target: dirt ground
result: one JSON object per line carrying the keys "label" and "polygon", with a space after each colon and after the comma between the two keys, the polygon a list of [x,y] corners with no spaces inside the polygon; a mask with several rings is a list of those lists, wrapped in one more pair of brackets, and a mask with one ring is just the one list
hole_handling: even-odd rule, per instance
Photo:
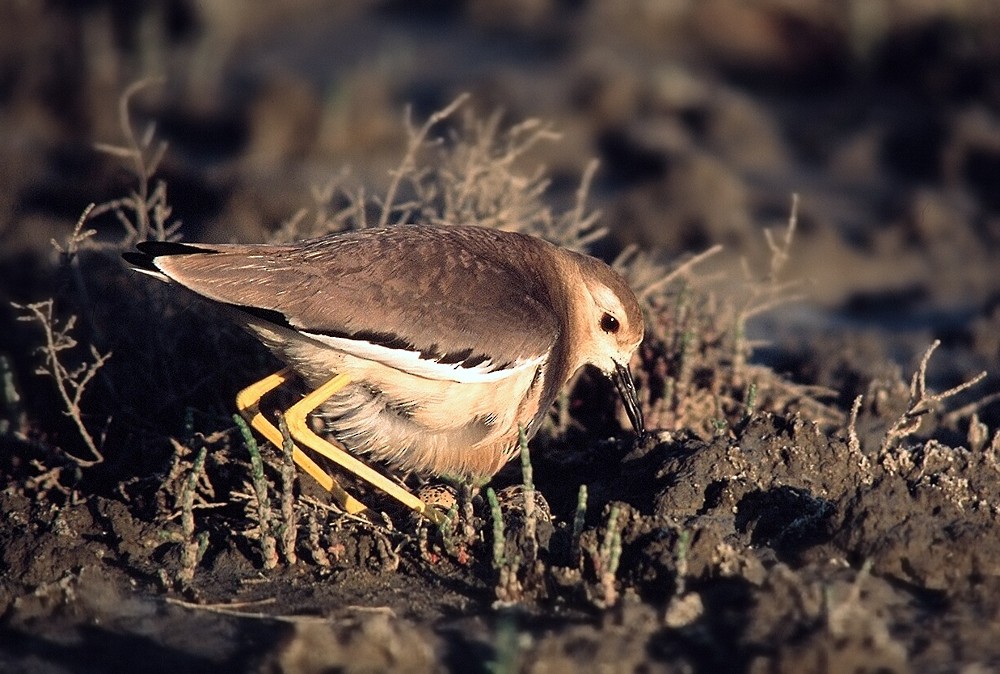
{"label": "dirt ground", "polygon": [[[336,9],[314,0],[248,5],[169,0],[135,4],[96,2],[6,3],[0,15],[0,671],[25,672],[184,671],[327,672],[991,672],[1000,670],[1000,10],[991,2],[801,0],[355,2]],[[587,372],[574,382],[526,453],[482,488],[414,475],[398,476],[427,497],[443,494],[453,519],[431,528],[344,477],[347,487],[386,513],[378,523],[344,515],[308,477],[296,478],[278,447],[246,441],[232,416],[236,391],[280,366],[255,342],[212,312],[128,271],[119,256],[141,238],[262,242],[375,223],[382,218],[479,223],[534,232],[616,262],[640,295],[648,318],[647,338],[632,364],[650,435],[634,438],[610,384]]]}

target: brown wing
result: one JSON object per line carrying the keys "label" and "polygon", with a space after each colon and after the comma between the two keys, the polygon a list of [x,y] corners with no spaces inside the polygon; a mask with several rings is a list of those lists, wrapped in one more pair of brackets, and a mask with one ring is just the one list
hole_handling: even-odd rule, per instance
{"label": "brown wing", "polygon": [[549,291],[533,271],[540,264],[552,263],[545,243],[522,235],[470,227],[402,226],[378,230],[370,229],[285,245],[220,245],[143,243],[139,248],[165,276],[208,298],[248,310],[309,333],[362,340],[393,348],[420,352],[426,358],[473,368],[489,360],[493,370],[545,356],[557,340],[560,323],[551,305]]}

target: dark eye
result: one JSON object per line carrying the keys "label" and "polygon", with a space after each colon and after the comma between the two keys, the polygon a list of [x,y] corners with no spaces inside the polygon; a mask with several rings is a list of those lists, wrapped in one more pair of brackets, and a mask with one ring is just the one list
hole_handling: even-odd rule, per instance
{"label": "dark eye", "polygon": [[603,331],[610,334],[614,334],[618,332],[620,328],[620,323],[615,317],[608,313],[604,313],[601,318],[600,322],[600,326]]}

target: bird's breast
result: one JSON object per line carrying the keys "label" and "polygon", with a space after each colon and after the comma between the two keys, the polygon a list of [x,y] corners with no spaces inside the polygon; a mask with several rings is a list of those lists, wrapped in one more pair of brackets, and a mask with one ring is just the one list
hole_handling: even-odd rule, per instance
{"label": "bird's breast", "polygon": [[352,384],[329,400],[322,409],[328,429],[351,451],[368,454],[402,468],[437,474],[491,476],[506,463],[517,444],[519,427],[534,427],[536,418],[544,413],[540,366],[527,368],[495,381],[470,383],[428,379],[369,362],[343,365],[343,371],[352,378]]}

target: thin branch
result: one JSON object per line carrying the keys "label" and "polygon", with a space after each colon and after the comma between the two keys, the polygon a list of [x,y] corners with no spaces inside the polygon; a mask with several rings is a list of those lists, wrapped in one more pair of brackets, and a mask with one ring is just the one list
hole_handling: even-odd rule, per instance
{"label": "thin branch", "polygon": [[800,199],[798,193],[793,193],[790,212],[786,227],[780,244],[775,242],[772,230],[768,229],[764,230],[765,239],[772,254],[769,280],[775,283],[790,256],[790,251],[794,235],[797,229]]}
{"label": "thin branch", "polygon": [[403,177],[416,166],[416,155],[424,144],[426,138],[433,127],[451,115],[469,99],[470,94],[464,93],[457,97],[454,101],[443,109],[433,114],[417,132],[411,134],[406,153],[399,166],[392,173],[392,178],[384,200],[378,226],[383,227],[387,226],[393,210],[397,192]]}
{"label": "thin branch", "polygon": [[933,410],[942,401],[968,389],[976,384],[986,377],[987,371],[982,372],[970,379],[941,393],[929,394],[926,383],[926,374],[929,361],[933,353],[940,345],[940,340],[934,340],[922,357],[917,371],[911,379],[909,404],[906,410],[888,430],[882,442],[881,453],[885,453],[895,442],[912,434],[919,428],[922,418]]}
{"label": "thin branch", "polygon": [[83,415],[80,405],[84,393],[97,372],[110,358],[111,353],[101,354],[92,345],[90,350],[92,360],[83,362],[71,371],[62,361],[59,352],[75,348],[78,344],[71,334],[75,326],[77,316],[72,316],[59,326],[53,315],[53,299],[25,306],[12,303],[15,308],[26,313],[17,320],[36,322],[42,327],[45,343],[38,350],[44,356],[44,364],[35,371],[39,374],[46,375],[52,379],[64,407],[63,413],[72,419],[93,458],[85,459],[66,453],[67,457],[81,467],[88,467],[103,463],[104,457],[83,421]]}
{"label": "thin branch", "polygon": [[640,300],[648,300],[650,296],[667,286],[679,276],[689,273],[692,268],[710,257],[715,255],[723,250],[723,246],[719,243],[706,250],[695,255],[684,262],[664,277],[647,286],[640,291]]}

